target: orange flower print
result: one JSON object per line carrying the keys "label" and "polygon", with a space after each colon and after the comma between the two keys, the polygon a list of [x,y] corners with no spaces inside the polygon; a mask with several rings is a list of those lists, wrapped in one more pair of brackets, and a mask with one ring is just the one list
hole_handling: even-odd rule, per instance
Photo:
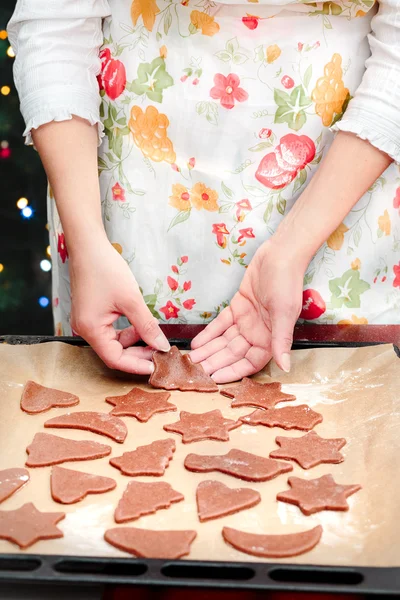
{"label": "orange flower print", "polygon": [[191,206],[190,199],[190,195],[187,188],[180,184],[173,184],[172,189],[172,194],[169,198],[169,205],[181,211],[185,211],[190,210]]}
{"label": "orange flower print", "polygon": [[253,228],[247,228],[239,230],[239,234],[238,243],[239,243],[246,238],[255,238],[255,235],[253,231]]}
{"label": "orange flower print", "polygon": [[202,183],[198,183],[193,186],[191,193],[191,201],[193,206],[198,210],[204,209],[210,212],[215,212],[219,210],[218,203],[218,193]]}
{"label": "orange flower print", "polygon": [[236,217],[239,222],[243,221],[245,217],[245,211],[248,210],[246,211],[252,210],[251,202],[247,199],[243,199],[236,203],[237,210],[236,211]]}
{"label": "orange flower print", "polygon": [[194,299],[190,299],[186,300],[182,303],[184,308],[188,310],[191,310],[196,303]]}
{"label": "orange flower print", "polygon": [[281,50],[278,45],[274,44],[267,47],[266,52],[266,57],[267,63],[271,64],[272,63],[276,60],[278,59],[281,54]]}
{"label": "orange flower print", "polygon": [[62,323],[60,322],[58,322],[55,327],[55,336],[63,336],[63,332]]}
{"label": "orange flower print", "polygon": [[123,250],[122,246],[118,243],[113,243],[111,244],[118,253],[122,255],[123,251]]}
{"label": "orange flower print", "polygon": [[166,304],[165,306],[160,308],[160,311],[164,313],[166,319],[168,320],[172,318],[177,318],[180,311],[180,309],[176,306],[169,300]]}
{"label": "orange flower print", "polygon": [[356,315],[352,315],[351,320],[349,320],[345,319],[338,322],[338,325],[353,325],[357,324],[364,325],[368,324],[368,320],[366,318],[362,317],[358,318]]}
{"label": "orange flower print", "polygon": [[210,37],[216,34],[220,29],[219,24],[215,22],[214,18],[204,13],[196,10],[192,10],[190,17],[192,25],[198,30],[201,30],[202,34]]}
{"label": "orange flower print", "polygon": [[344,234],[349,230],[347,226],[341,223],[338,227],[329,237],[327,241],[327,246],[333,250],[338,251],[342,248],[344,241]]}
{"label": "orange flower print", "polygon": [[125,191],[123,187],[117,182],[111,189],[112,189],[112,196],[114,201],[118,201],[125,202]]}
{"label": "orange flower print", "polygon": [[131,110],[130,119],[128,125],[136,145],[142,152],[144,156],[149,158],[155,162],[160,162],[165,161],[170,164],[174,164],[176,160],[176,154],[171,141],[168,137],[167,132],[170,122],[166,115],[158,112],[157,108],[153,106],[148,106],[144,112],[141,107],[134,105]]}
{"label": "orange flower print", "polygon": [[156,0],[133,0],[131,7],[131,14],[132,22],[135,27],[140,16],[142,17],[144,25],[148,31],[152,31],[155,21],[155,17],[160,11],[157,5]]}
{"label": "orange flower print", "polygon": [[222,74],[216,74],[214,77],[214,86],[210,91],[210,97],[216,100],[220,100],[221,106],[227,109],[231,109],[235,106],[235,101],[240,102],[245,102],[248,98],[248,94],[244,89],[240,87],[240,78],[235,74],[231,73],[226,77]]}
{"label": "orange flower print", "polygon": [[385,210],[383,215],[378,218],[378,226],[380,231],[382,231],[385,236],[389,236],[391,232],[391,222],[389,214],[387,210]]}
{"label": "orange flower print", "polygon": [[176,291],[177,290],[179,285],[177,281],[173,278],[169,276],[167,278],[167,282],[169,287],[172,291]]}
{"label": "orange flower print", "polygon": [[361,262],[359,258],[356,258],[351,264],[351,268],[354,270],[359,270],[361,267]]}
{"label": "orange flower print", "polygon": [[160,57],[164,59],[167,58],[167,53],[168,53],[167,49],[165,45],[162,45],[159,51]]}
{"label": "orange flower print", "polygon": [[221,223],[217,224],[213,224],[212,229],[212,233],[217,235],[217,243],[221,248],[225,248],[227,244],[226,236],[230,233],[225,224],[224,223]]}

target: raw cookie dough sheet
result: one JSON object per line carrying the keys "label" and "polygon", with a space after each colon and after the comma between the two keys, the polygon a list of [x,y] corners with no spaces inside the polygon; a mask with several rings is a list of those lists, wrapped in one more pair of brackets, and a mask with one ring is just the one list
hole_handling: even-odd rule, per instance
{"label": "raw cookie dough sheet", "polygon": [[[123,395],[136,384],[148,390],[147,380],[109,371],[91,350],[55,342],[32,346],[0,346],[0,469],[25,466],[26,446],[30,444],[36,432],[43,431],[74,440],[91,440],[110,445],[113,457],[159,439],[172,438],[176,441],[176,452],[163,477],[127,478],[109,464],[109,457],[89,461],[62,463],[64,467],[114,478],[118,484],[115,490],[104,494],[90,495],[80,503],[69,505],[55,504],[50,495],[50,467],[29,469],[31,481],[0,506],[0,510],[12,510],[31,500],[41,511],[65,511],[66,517],[59,525],[65,535],[61,539],[39,542],[24,552],[39,554],[103,556],[127,556],[106,543],[102,537],[106,529],[119,526],[113,520],[113,513],[129,481],[166,481],[185,496],[185,500],[157,513],[122,525],[154,529],[195,529],[198,534],[188,559],[236,561],[258,561],[262,560],[239,552],[224,543],[221,532],[224,525],[254,533],[282,534],[308,530],[320,523],[323,528],[321,543],[309,553],[278,562],[339,565],[400,566],[400,522],[398,515],[400,484],[399,470],[400,436],[400,400],[399,387],[400,361],[390,345],[353,349],[323,349],[294,351],[292,372],[286,376],[273,365],[257,376],[256,381],[266,382],[279,379],[283,384],[283,391],[297,396],[296,402],[280,403],[278,407],[305,403],[323,415],[324,421],[314,429],[323,437],[346,437],[347,443],[343,450],[345,462],[334,465],[320,465],[305,472],[294,462],[292,472],[265,483],[246,482],[220,473],[197,474],[184,470],[183,463],[187,454],[225,454],[231,447],[266,456],[276,447],[275,436],[302,436],[304,432],[275,428],[243,426],[230,432],[230,442],[205,441],[182,445],[181,436],[163,431],[163,425],[177,421],[181,410],[199,413],[219,408],[226,418],[236,419],[253,411],[252,407],[230,408],[231,400],[216,393],[172,392],[170,401],[177,405],[179,411],[155,415],[145,424],[131,417],[121,417],[128,427],[128,435],[124,444],[114,442],[108,438],[85,431],[42,428],[46,420],[69,411],[112,411],[112,406],[104,401],[106,396]],[[307,517],[295,506],[276,501],[276,493],[288,489],[287,478],[293,476],[311,479],[330,472],[339,484],[361,484],[364,488],[348,499],[350,510],[345,513],[326,511]],[[220,481],[231,487],[247,487],[260,491],[262,502],[252,508],[227,517],[203,523],[198,520],[195,496],[196,484],[209,479]],[[73,393],[80,397],[80,404],[69,409],[61,408],[32,416],[22,412],[19,405],[22,389],[28,379]],[[0,553],[21,552],[16,546],[0,539]]]}

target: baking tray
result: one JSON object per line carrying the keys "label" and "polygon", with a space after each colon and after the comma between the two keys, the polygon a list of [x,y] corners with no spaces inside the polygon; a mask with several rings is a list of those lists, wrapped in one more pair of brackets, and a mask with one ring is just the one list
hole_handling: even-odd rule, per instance
{"label": "baking tray", "polygon": [[[225,589],[263,591],[312,592],[339,594],[347,593],[366,596],[389,597],[400,597],[400,568],[348,567],[285,564],[279,563],[150,560],[146,559],[43,555],[29,554],[0,554],[0,582],[19,584],[87,585],[152,586]],[[296,329],[294,348],[327,347],[353,347],[393,342],[396,353],[400,356],[399,344],[394,343],[400,339],[400,327],[368,326],[355,329],[330,326],[329,337],[317,327],[308,326]],[[56,340],[80,346],[85,345],[85,341],[77,337],[27,336],[0,336],[0,343],[15,344],[37,344]],[[171,342],[182,349],[187,349],[194,334],[198,332],[201,326],[171,326],[163,328]]]}

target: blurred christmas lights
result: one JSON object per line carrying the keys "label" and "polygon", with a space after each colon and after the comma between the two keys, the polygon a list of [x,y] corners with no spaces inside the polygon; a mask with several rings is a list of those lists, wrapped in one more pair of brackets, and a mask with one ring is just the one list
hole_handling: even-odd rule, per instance
{"label": "blurred christmas lights", "polygon": [[7,39],[8,35],[6,30],[0,30],[0,39],[3,40]]}
{"label": "blurred christmas lights", "polygon": [[48,298],[44,296],[41,296],[38,301],[40,306],[44,308],[46,308],[49,304],[50,302]]}
{"label": "blurred christmas lights", "polygon": [[28,219],[30,219],[31,218],[33,214],[33,209],[28,206],[27,206],[21,210],[21,215],[22,213],[23,218]]}
{"label": "blurred christmas lights", "polygon": [[4,271],[4,266],[1,262],[0,265],[0,273]]}
{"label": "blurred christmas lights", "polygon": [[43,259],[40,263],[40,268],[45,272],[49,272],[51,269],[51,263],[49,260],[45,259]]}
{"label": "blurred christmas lights", "polygon": [[2,140],[0,143],[0,147],[3,149],[8,148],[9,146],[9,144],[7,140]]}
{"label": "blurred christmas lights", "polygon": [[49,246],[48,245],[46,249],[46,253],[50,258],[51,254],[51,249],[50,245]]}
{"label": "blurred christmas lights", "polygon": [[22,197],[17,201],[16,206],[21,210],[28,206],[28,200],[24,197]]}
{"label": "blurred christmas lights", "polygon": [[15,54],[11,46],[9,46],[7,50],[7,56],[11,57],[9,58],[14,58],[15,56]]}
{"label": "blurred christmas lights", "polygon": [[9,95],[11,91],[11,88],[9,86],[5,85],[0,88],[0,93],[5,96]]}

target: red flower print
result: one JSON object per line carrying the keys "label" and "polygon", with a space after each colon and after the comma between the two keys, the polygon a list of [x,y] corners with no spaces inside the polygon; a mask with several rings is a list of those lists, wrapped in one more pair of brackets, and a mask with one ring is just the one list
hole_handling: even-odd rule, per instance
{"label": "red flower print", "polygon": [[282,77],[281,82],[283,86],[287,89],[291,89],[294,85],[294,80],[290,77],[286,75]]}
{"label": "red flower print", "polygon": [[236,217],[238,221],[243,221],[245,216],[244,210],[252,210],[251,202],[247,199],[243,199],[236,203],[237,210],[236,211]]}
{"label": "red flower print", "polygon": [[172,291],[176,291],[178,288],[178,282],[174,279],[168,275],[167,280],[168,285]]}
{"label": "red flower print", "polygon": [[112,100],[114,100],[122,94],[126,85],[126,72],[124,64],[120,60],[112,59],[110,50],[107,48],[100,52],[101,68],[101,72],[98,78],[100,89],[104,89],[108,97]]}
{"label": "red flower print", "polygon": [[179,271],[177,266],[175,265],[171,266],[172,273],[173,272],[177,274],[178,274]]}
{"label": "red flower print", "polygon": [[180,168],[174,163],[172,163],[171,166],[174,171],[179,172],[180,172]]}
{"label": "red flower print", "polygon": [[264,128],[260,130],[259,134],[258,134],[260,139],[267,139],[271,136],[272,132],[272,130],[267,128]]}
{"label": "red flower print", "polygon": [[58,234],[58,252],[60,255],[62,262],[65,263],[65,262],[68,257],[68,252],[65,240],[65,236],[64,233],[60,233],[62,234]]}
{"label": "red flower print", "polygon": [[188,256],[182,256],[181,258],[181,262],[183,263],[187,263],[188,261]]}
{"label": "red flower print", "polygon": [[189,299],[183,302],[183,307],[188,310],[191,310],[196,303],[194,299]]}
{"label": "red flower print", "polygon": [[183,285],[183,288],[185,292],[189,291],[191,288],[191,281],[185,281]]}
{"label": "red flower print", "polygon": [[258,26],[258,17],[252,16],[245,16],[247,17],[243,17],[242,20],[243,24],[251,30],[253,30],[257,28]]}
{"label": "red flower print", "polygon": [[303,291],[303,301],[302,310],[300,316],[301,319],[310,320],[316,319],[322,315],[326,310],[326,305],[324,301],[319,292],[313,289],[308,289]]}
{"label": "red flower print", "polygon": [[184,74],[186,75],[181,76],[180,80],[183,84],[188,78],[188,75]]}
{"label": "red flower print", "polygon": [[247,228],[239,230],[239,234],[238,243],[239,243],[245,238],[255,238],[255,235],[252,228]]}
{"label": "red flower print", "polygon": [[280,143],[273,152],[268,153],[261,161],[256,173],[256,179],[267,187],[274,189],[280,189],[286,186],[296,177],[298,172],[314,159],[315,155],[315,144],[307,135],[300,136],[296,134],[287,134],[281,138]]}
{"label": "red flower print", "polygon": [[194,157],[193,157],[189,159],[188,163],[188,167],[189,169],[193,169],[195,167],[196,161]]}
{"label": "red flower print", "polygon": [[53,302],[53,306],[56,307],[58,307],[59,303],[59,298],[57,297],[55,298],[54,298]]}
{"label": "red flower print", "polygon": [[300,42],[298,44],[298,51],[301,52],[304,46],[304,44]]}
{"label": "red flower print", "polygon": [[195,86],[199,84],[199,80],[200,79],[196,78],[192,81],[192,85],[196,85]]}
{"label": "red flower print", "polygon": [[394,265],[393,268],[395,278],[393,282],[393,287],[400,287],[400,263],[399,261],[399,265]]}
{"label": "red flower print", "polygon": [[179,311],[181,310],[170,301],[168,301],[166,305],[164,307],[160,308],[160,311],[164,313],[166,319],[168,320],[172,318],[177,318]]}
{"label": "red flower print", "polygon": [[225,248],[226,246],[226,235],[229,235],[229,231],[227,229],[225,224],[223,223],[219,223],[221,224],[213,224],[212,229],[212,233],[216,234],[217,236],[217,243],[220,247]]}
{"label": "red flower print", "polygon": [[125,191],[123,187],[117,182],[112,188],[112,196],[114,201],[118,201],[125,202]]}
{"label": "red flower print", "polygon": [[394,196],[393,202],[393,206],[395,209],[399,209],[399,215],[400,213],[400,187],[398,187],[396,191],[395,198]]}
{"label": "red flower print", "polygon": [[248,99],[248,94],[244,89],[239,87],[240,83],[239,77],[235,74],[231,73],[226,77],[221,74],[215,74],[214,81],[215,86],[210,90],[210,96],[214,99],[219,99],[223,107],[227,109],[231,109],[235,106],[235,101],[242,102]]}

